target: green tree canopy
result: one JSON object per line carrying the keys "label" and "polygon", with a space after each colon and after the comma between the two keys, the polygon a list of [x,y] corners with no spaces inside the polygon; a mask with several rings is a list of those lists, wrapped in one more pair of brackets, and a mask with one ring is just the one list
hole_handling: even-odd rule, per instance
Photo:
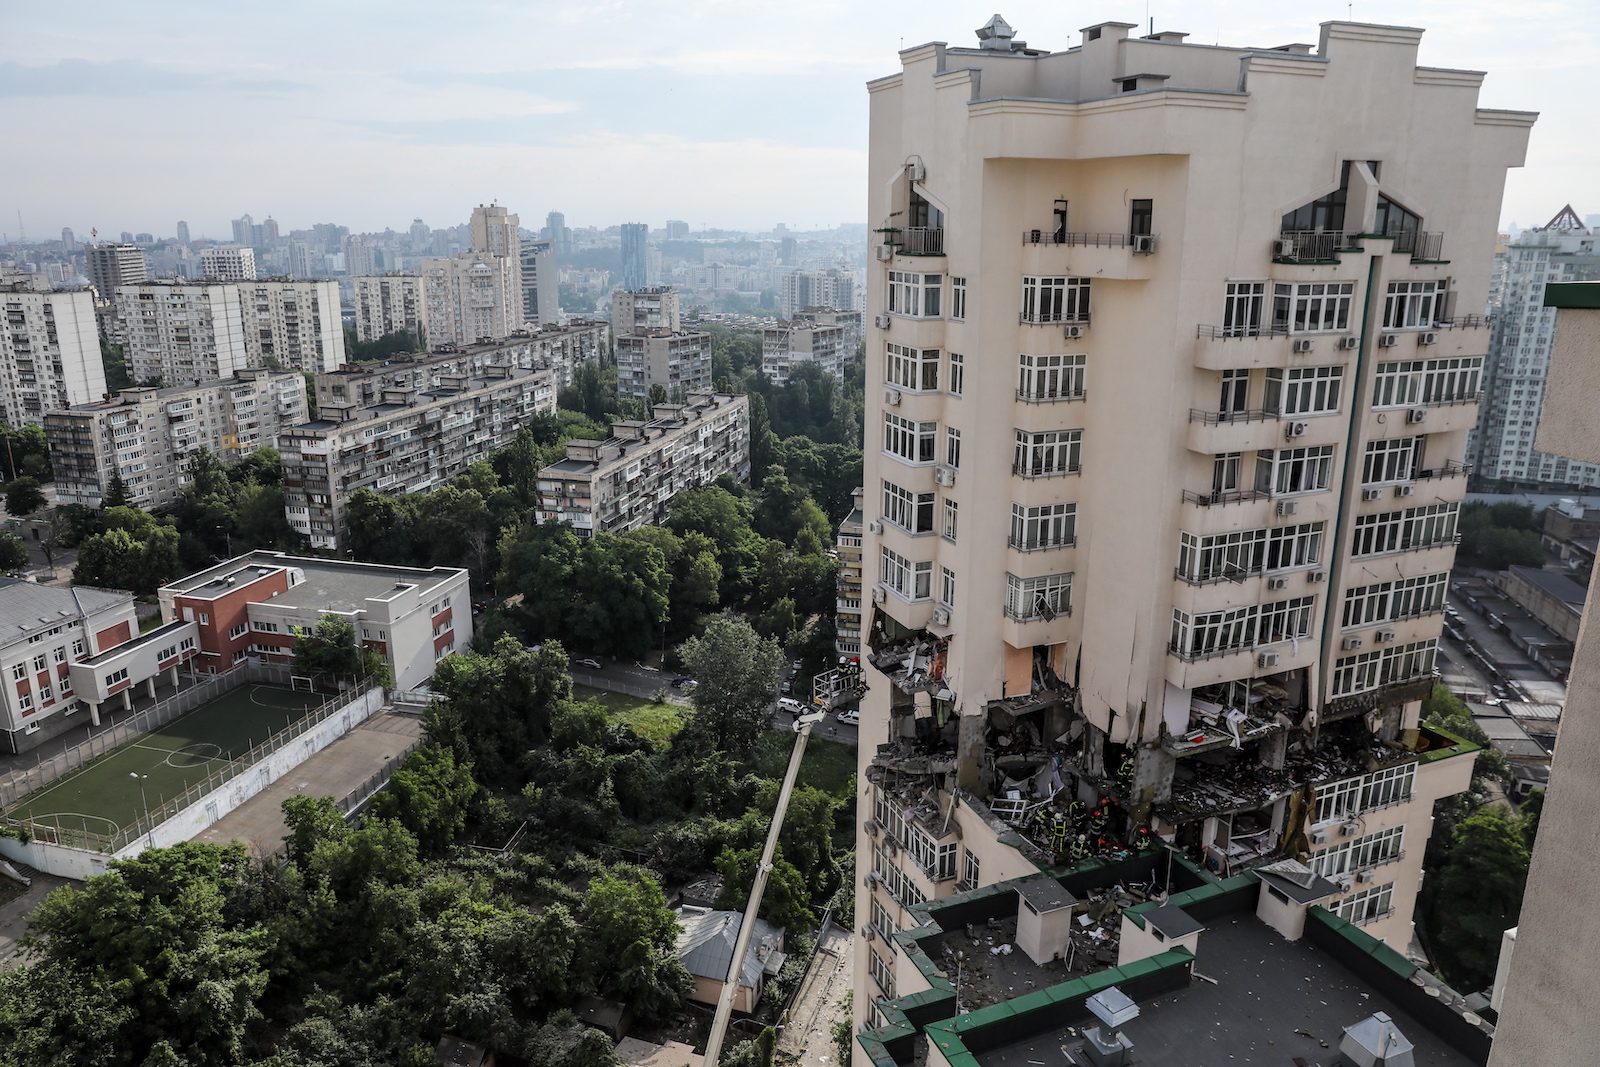
{"label": "green tree canopy", "polygon": [[360,680],[387,687],[393,684],[393,678],[384,653],[372,646],[359,642],[354,626],[347,618],[330,613],[322,616],[315,628],[301,633],[293,644],[293,669],[296,674],[314,677],[327,676]]}
{"label": "green tree canopy", "polygon": [[378,817],[396,820],[415,836],[424,854],[441,854],[460,834],[466,826],[468,807],[478,788],[473,778],[471,765],[457,763],[450,748],[437,744],[427,744],[416,750],[395,771],[385,789],[373,797],[372,810]]}
{"label": "green tree canopy", "polygon": [[680,659],[698,683],[691,699],[695,710],[690,722],[691,731],[716,751],[741,757],[751,752],[757,739],[771,724],[779,674],[783,665],[783,652],[774,641],[760,637],[746,620],[726,613],[711,620],[702,636],[685,642],[680,649]]}
{"label": "green tree canopy", "polygon": [[1495,972],[1503,931],[1517,924],[1528,871],[1528,854],[1518,825],[1500,806],[1485,806],[1461,823],[1454,832],[1448,860],[1433,878],[1431,907],[1432,945],[1443,972],[1457,988],[1477,990],[1490,985]]}
{"label": "green tree canopy", "polygon": [[19,518],[32,514],[44,506],[48,501],[42,490],[40,480],[35,477],[24,475],[13,480],[5,486],[5,506],[9,515]]}
{"label": "green tree canopy", "polygon": [[26,546],[21,538],[8,532],[0,532],[0,572],[17,573],[27,569],[31,563],[31,558]]}

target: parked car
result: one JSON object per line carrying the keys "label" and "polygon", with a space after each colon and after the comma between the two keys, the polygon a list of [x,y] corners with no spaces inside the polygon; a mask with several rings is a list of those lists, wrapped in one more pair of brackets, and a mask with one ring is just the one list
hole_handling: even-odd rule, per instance
{"label": "parked car", "polygon": [[781,683],[780,692],[786,695],[792,693],[793,689],[793,685],[792,680],[786,679]]}
{"label": "parked car", "polygon": [[795,671],[801,671],[803,664],[802,660],[797,659],[792,661],[791,668]]}
{"label": "parked car", "polygon": [[672,680],[670,684],[675,688],[694,688],[697,684],[695,679],[691,677],[681,677]]}
{"label": "parked car", "polygon": [[804,713],[806,707],[799,701],[789,697],[785,697],[778,700],[778,707],[782,710],[797,716]]}
{"label": "parked car", "polygon": [[860,716],[859,710],[854,709],[848,709],[837,712],[836,718],[839,724],[844,725],[858,725]]}
{"label": "parked car", "polygon": [[598,670],[602,669],[602,664],[597,660],[590,658],[576,660],[577,665],[594,670]]}

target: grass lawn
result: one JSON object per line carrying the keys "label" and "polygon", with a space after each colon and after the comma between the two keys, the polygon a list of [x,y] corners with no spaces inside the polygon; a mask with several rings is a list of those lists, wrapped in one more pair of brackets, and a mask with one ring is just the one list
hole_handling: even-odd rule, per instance
{"label": "grass lawn", "polygon": [[[808,741],[798,780],[800,786],[812,786],[849,801],[854,799],[846,793],[849,780],[856,771],[856,746],[826,739],[813,733]],[[794,739],[791,731],[771,731],[762,741],[755,760],[754,772],[764,777],[779,779],[785,774]]]}
{"label": "grass lawn", "polygon": [[573,697],[580,700],[594,700],[604,705],[613,720],[627,723],[641,736],[656,742],[669,741],[683,726],[682,710],[670,704],[654,704],[651,699],[574,684]]}

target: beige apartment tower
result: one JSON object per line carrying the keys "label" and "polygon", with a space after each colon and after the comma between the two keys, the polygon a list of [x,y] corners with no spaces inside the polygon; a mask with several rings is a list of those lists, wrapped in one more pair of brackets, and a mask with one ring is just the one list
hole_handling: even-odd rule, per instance
{"label": "beige apartment tower", "polygon": [[93,400],[103,395],[106,383],[100,354],[94,295],[91,290],[34,289],[33,277],[0,276],[0,309],[5,317],[0,330],[0,419],[12,427],[42,423],[45,412]]}
{"label": "beige apartment tower", "polygon": [[333,370],[346,362],[338,283],[331,280],[295,280],[283,276],[239,283],[247,362],[251,367],[266,367],[275,362],[279,367],[311,374]]}
{"label": "beige apartment tower", "polygon": [[997,17],[971,49],[933,43],[901,51],[902,71],[870,83],[869,214],[879,241],[869,271],[862,660],[858,928],[887,935],[857,938],[855,1023],[872,1027],[906,965],[892,933],[918,923],[912,904],[1098,856],[1170,846],[1224,878],[1294,857],[1340,886],[1326,908],[1404,953],[1434,800],[1467,788],[1471,746],[1419,726],[1420,701],[1430,690],[1465,473],[1461,460],[1490,335],[1482,316],[1505,170],[1521,164],[1533,114],[1479,108],[1480,73],[1416,66],[1421,29],[1324,23],[1317,44],[1264,49],[1187,45],[1181,32],[1135,37],[1130,23],[1093,25],[1061,52],[1025,47]]}
{"label": "beige apartment tower", "polygon": [[417,275],[389,274],[378,276],[357,277],[353,279],[356,326],[358,340],[368,342],[407,329],[420,340],[427,336],[421,280]]}

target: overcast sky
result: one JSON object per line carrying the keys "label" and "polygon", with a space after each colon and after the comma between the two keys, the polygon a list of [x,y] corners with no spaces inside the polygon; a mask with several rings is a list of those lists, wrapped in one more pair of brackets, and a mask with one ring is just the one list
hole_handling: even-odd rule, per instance
{"label": "overcast sky", "polygon": [[[551,208],[565,211],[569,225],[608,225],[630,220],[765,229],[781,221],[800,228],[865,221],[866,80],[897,71],[896,50],[934,39],[967,46],[994,9],[942,0],[875,0],[868,2],[745,0],[518,0],[282,0],[269,4],[128,0],[0,0],[0,80],[6,147],[0,158],[0,231],[16,236],[18,210],[29,237],[55,236],[61,229],[171,233],[182,218],[196,235],[227,236],[232,217],[275,217],[283,230],[336,221],[357,230],[403,229],[418,215],[435,227],[465,222],[474,203],[497,199],[536,227]],[[1597,0],[1356,0],[1355,19],[1423,27],[1422,64],[1488,71],[1481,106],[1540,111],[1525,169],[1510,172],[1502,220],[1537,226],[1570,200],[1581,214],[1600,213],[1600,141],[1594,117],[1600,10]],[[1319,21],[1346,18],[1351,4],[1294,0],[1107,0],[1088,4],[1023,0],[999,8],[1029,45],[1055,50],[1075,45],[1079,27],[1115,19],[1188,32],[1198,42],[1266,46],[1317,39]]]}

